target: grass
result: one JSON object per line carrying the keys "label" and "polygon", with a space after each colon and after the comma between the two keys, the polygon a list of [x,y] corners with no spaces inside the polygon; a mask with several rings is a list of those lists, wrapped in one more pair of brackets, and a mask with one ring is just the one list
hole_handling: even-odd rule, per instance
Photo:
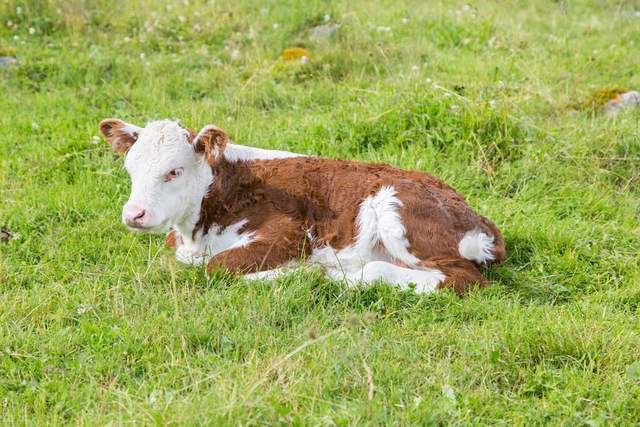
{"label": "grass", "polygon": [[[620,87],[639,89],[640,4],[633,1],[484,1],[480,2],[362,1],[169,1],[164,8],[151,1],[5,0],[0,2],[0,55],[16,55],[18,64],[0,69],[0,224],[13,233],[10,241],[0,244],[0,415],[6,424],[380,424],[627,425],[640,423],[639,159],[639,113],[631,111],[608,119],[592,108],[573,109],[598,93]],[[116,116],[141,125],[150,119],[177,118],[194,129],[215,122],[240,143],[333,157],[383,162],[436,174],[465,194],[473,208],[497,222],[507,240],[508,260],[488,273],[493,285],[461,299],[448,292],[419,296],[382,285],[352,290],[312,273],[298,273],[271,283],[248,283],[221,274],[206,280],[202,271],[177,266],[159,236],[129,234],[118,220],[130,183],[121,163],[96,136],[99,119]],[[302,47],[312,52],[309,63],[279,59],[285,48]],[[327,23],[341,26],[326,39],[312,39],[312,28]]]}

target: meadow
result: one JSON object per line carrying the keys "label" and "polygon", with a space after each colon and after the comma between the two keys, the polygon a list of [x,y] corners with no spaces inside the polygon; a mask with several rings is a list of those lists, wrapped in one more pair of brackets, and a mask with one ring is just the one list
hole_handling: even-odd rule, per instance
{"label": "meadow", "polygon": [[[592,94],[617,88],[640,89],[640,1],[368,1],[128,0],[0,0],[0,56],[16,57],[15,63],[0,67],[0,405],[0,420],[6,425],[118,425],[127,424],[194,425],[637,425],[640,421],[639,111],[628,111],[612,117],[602,114]],[[473,208],[494,221],[505,235],[508,259],[487,273],[492,285],[461,298],[448,291],[420,296],[384,285],[352,289],[314,273],[299,272],[272,282],[254,282],[177,265],[162,236],[129,233],[120,222],[120,211],[129,194],[129,179],[121,163],[99,136],[98,121],[113,116],[140,125],[154,119],[173,118],[196,130],[212,122],[225,129],[236,143],[323,156],[385,163],[434,173],[463,193]],[[285,53],[302,47],[305,58]]]}

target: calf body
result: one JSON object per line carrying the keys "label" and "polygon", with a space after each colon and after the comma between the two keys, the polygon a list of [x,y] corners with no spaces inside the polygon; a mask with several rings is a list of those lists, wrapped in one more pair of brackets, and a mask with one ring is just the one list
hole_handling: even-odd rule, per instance
{"label": "calf body", "polygon": [[[174,230],[167,241],[176,248],[176,257],[183,262],[196,264],[207,263],[208,270],[221,268],[241,273],[250,279],[273,278],[302,263],[321,266],[330,278],[346,280],[350,284],[381,280],[407,288],[413,284],[417,292],[425,292],[448,286],[462,294],[470,285],[485,282],[477,266],[503,261],[504,241],[498,230],[490,221],[471,210],[461,195],[438,179],[426,173],[401,170],[387,165],[369,164],[302,156],[287,152],[260,150],[228,144],[226,134],[220,129],[212,126],[206,127],[197,135],[169,121],[149,124],[145,129],[138,128],[136,139],[127,150],[127,158],[143,159],[145,151],[170,151],[157,141],[183,140],[181,148],[189,151],[195,161],[187,167],[193,180],[179,212],[172,212],[168,218],[155,218],[151,227],[145,227],[145,215],[153,210],[130,198],[123,220],[134,229],[160,231],[169,224]],[[117,121],[103,121],[102,131],[114,147],[118,131],[130,125]],[[135,188],[136,166],[128,165]],[[172,178],[171,170],[163,175],[174,181],[184,177]],[[176,156],[183,162],[190,155]]]}

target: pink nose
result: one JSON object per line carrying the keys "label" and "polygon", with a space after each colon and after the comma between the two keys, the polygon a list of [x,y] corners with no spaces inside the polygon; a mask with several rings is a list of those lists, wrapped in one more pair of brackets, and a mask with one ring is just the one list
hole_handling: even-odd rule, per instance
{"label": "pink nose", "polygon": [[138,228],[143,228],[146,221],[148,217],[146,210],[134,205],[126,205],[123,210],[123,217],[125,224],[131,227]]}

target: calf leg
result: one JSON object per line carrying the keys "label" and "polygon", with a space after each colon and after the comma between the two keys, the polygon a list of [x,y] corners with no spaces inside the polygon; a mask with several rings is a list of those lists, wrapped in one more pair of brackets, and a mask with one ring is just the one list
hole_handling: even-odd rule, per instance
{"label": "calf leg", "polygon": [[[257,241],[246,246],[227,250],[220,253],[212,257],[209,261],[207,267],[208,272],[220,268],[236,273],[243,274],[247,274],[261,272],[266,273],[266,271],[275,269],[301,257],[303,250],[296,242],[292,242],[287,245],[286,242],[278,241]],[[247,278],[261,278],[259,274]]]}
{"label": "calf leg", "polygon": [[462,295],[475,286],[486,286],[486,281],[473,262],[460,258],[435,258],[420,262],[417,268],[409,268],[388,262],[382,261],[373,261],[366,264],[360,272],[351,274],[346,276],[347,281],[350,285],[359,282],[369,284],[379,280],[398,286],[403,290],[410,289],[412,283],[416,293],[426,293],[445,288],[451,288],[457,295]]}
{"label": "calf leg", "polygon": [[243,275],[243,278],[250,281],[259,280],[274,280],[280,277],[292,272],[292,270],[288,268],[280,267],[282,268],[277,268],[269,270],[261,271],[250,273]]}
{"label": "calf leg", "polygon": [[275,215],[254,231],[254,239],[247,245],[226,250],[214,256],[209,260],[207,268],[209,272],[217,267],[241,274],[247,274],[266,271],[281,267],[308,254],[310,250],[303,227],[295,221],[283,215]]}
{"label": "calf leg", "polygon": [[346,275],[346,281],[351,285],[358,283],[370,284],[376,281],[381,281],[397,286],[404,291],[411,288],[411,284],[415,285],[414,289],[416,293],[425,293],[435,291],[440,283],[445,280],[445,275],[437,269],[428,268],[414,269],[400,266],[389,262],[381,261],[370,261],[360,271]]}

